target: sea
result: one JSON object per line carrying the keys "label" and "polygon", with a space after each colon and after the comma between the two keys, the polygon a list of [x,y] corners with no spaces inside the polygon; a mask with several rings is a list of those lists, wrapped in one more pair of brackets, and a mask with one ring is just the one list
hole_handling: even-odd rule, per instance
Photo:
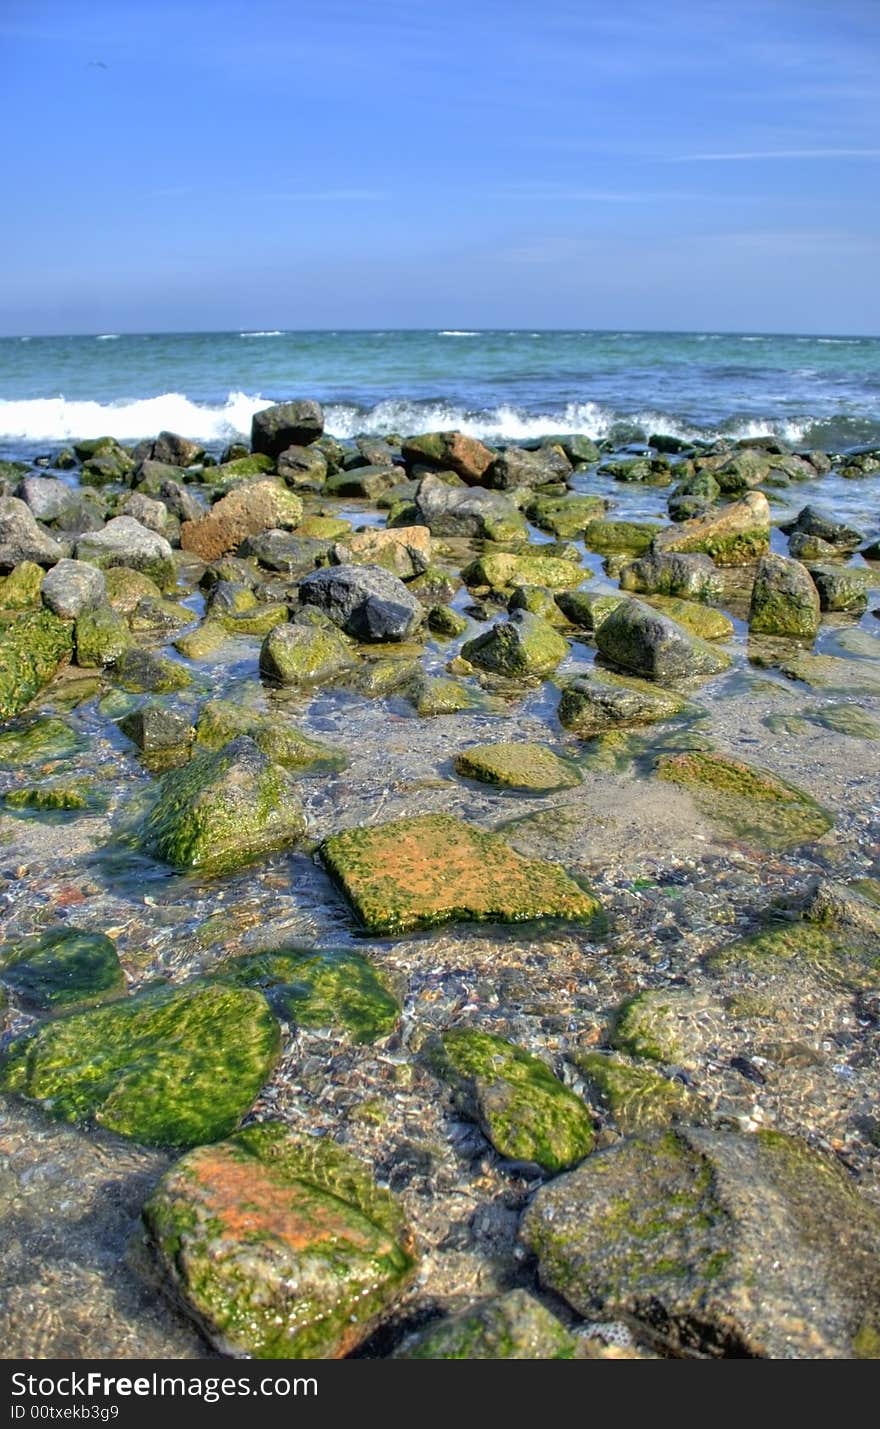
{"label": "sea", "polygon": [[423,331],[251,331],[187,333],[103,333],[63,337],[25,336],[0,338],[0,455],[30,454],[70,440],[111,434],[126,442],[169,429],[217,446],[249,432],[252,413],[273,402],[300,396],[314,397],[324,404],[327,430],[335,436],[456,428],[490,442],[520,441],[552,434],[576,433],[612,438],[632,427],[691,439],[776,434],[795,446],[836,451],[880,443],[880,337],[618,331],[452,330]]}

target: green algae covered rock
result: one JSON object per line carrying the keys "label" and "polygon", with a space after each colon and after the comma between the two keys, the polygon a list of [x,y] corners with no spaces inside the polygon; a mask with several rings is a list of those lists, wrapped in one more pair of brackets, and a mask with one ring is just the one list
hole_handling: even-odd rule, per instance
{"label": "green algae covered rock", "polygon": [[396,1199],[375,1185],[368,1167],[329,1139],[293,1134],[277,1121],[250,1126],[224,1142],[195,1150],[171,1167],[144,1208],[144,1219],[162,1266],[182,1301],[212,1342],[224,1354],[263,1359],[330,1359],[343,1357],[367,1337],[413,1277],[415,1266],[412,1237]]}
{"label": "green algae covered rock", "polygon": [[556,1317],[525,1290],[517,1289],[491,1300],[480,1302],[430,1325],[405,1341],[391,1358],[413,1360],[540,1360],[571,1359],[575,1357],[576,1340]]}
{"label": "green algae covered rock", "polygon": [[341,769],[347,762],[347,756],[341,751],[312,739],[290,724],[253,710],[232,700],[220,699],[210,701],[201,708],[196,725],[196,741],[207,750],[218,751],[239,735],[248,735],[267,758],[289,770],[319,769]]}
{"label": "green algae covered rock", "polygon": [[662,1076],[652,1068],[639,1065],[626,1058],[597,1052],[577,1054],[573,1059],[578,1069],[610,1112],[618,1128],[625,1134],[661,1130],[676,1121],[692,1122],[700,1118],[701,1110],[700,1102],[682,1083]]}
{"label": "green algae covered rock", "polygon": [[533,547],[529,553],[512,554],[503,552],[485,555],[468,565],[461,574],[469,587],[486,586],[500,591],[519,585],[533,585],[551,589],[566,589],[589,578],[590,573],[582,570],[576,561],[549,555],[536,554]]}
{"label": "green algae covered rock", "polygon": [[711,1000],[689,988],[647,989],[624,1001],[616,1012],[611,1040],[613,1047],[634,1057],[669,1065],[688,1065],[693,1038],[690,1032],[694,1019],[711,1010]]}
{"label": "green algae covered rock", "polygon": [[566,918],[582,923],[602,923],[600,902],[556,865],[517,854],[500,836],[482,831],[448,814],[428,814],[345,831],[326,840],[320,848],[323,861],[369,932],[398,935],[450,921],[518,922],[544,918]]}
{"label": "green algae covered rock", "polygon": [[249,736],[237,737],[218,752],[196,756],[187,767],[171,770],[160,782],[158,799],[142,825],[141,836],[145,849],[176,868],[215,874],[238,867],[302,839],[306,825],[302,804],[287,773],[280,765],[272,763]]}
{"label": "green algae covered rock", "polygon": [[223,964],[215,976],[236,985],[259,988],[279,1016],[298,1025],[309,1027],[341,1026],[358,1043],[371,1043],[392,1033],[400,1015],[400,1006],[370,963],[358,954],[348,950],[322,950],[293,948],[236,957]]}
{"label": "green algae covered rock", "polygon": [[542,678],[551,674],[568,652],[568,643],[548,622],[528,611],[519,610],[514,612],[507,621],[498,623],[489,630],[465,643],[461,651],[462,657],[480,668],[511,678],[533,677]]}
{"label": "green algae covered rock", "polygon": [[287,623],[274,626],[265,638],[260,653],[260,672],[270,679],[284,685],[317,684],[336,678],[352,669],[357,660],[350,646],[336,630],[320,628],[302,624]]}
{"label": "green algae covered rock", "polygon": [[225,624],[208,616],[197,628],[178,637],[173,643],[176,650],[187,659],[198,661],[209,658],[216,653],[229,637]]}
{"label": "green algae covered rock", "polygon": [[99,812],[106,808],[107,802],[106,796],[87,781],[79,781],[61,777],[56,779],[44,780],[37,785],[21,785],[7,791],[3,797],[4,805],[11,810],[39,813],[74,812]]}
{"label": "green algae covered rock", "polygon": [[153,651],[131,646],[123,651],[114,662],[113,673],[116,683],[129,692],[138,693],[171,693],[188,688],[193,681],[189,671],[180,663]]}
{"label": "green algae covered rock", "polygon": [[722,672],[730,666],[730,657],[696,636],[668,616],[635,599],[629,599],[616,607],[596,630],[596,644],[601,654],[614,665],[628,672],[659,682],[709,676]]}
{"label": "green algae covered rock", "polygon": [[574,625],[594,633],[601,624],[627,597],[617,593],[600,593],[577,590],[558,593],[555,598],[557,605],[568,621]]}
{"label": "green algae covered rock", "polygon": [[464,633],[468,624],[467,618],[447,605],[440,604],[432,607],[428,614],[428,626],[433,633],[450,638],[454,638]]}
{"label": "green algae covered rock", "polygon": [[24,610],[40,604],[41,588],[45,572],[41,566],[32,561],[23,561],[14,567],[8,576],[0,581],[0,608],[7,610]]}
{"label": "green algae covered rock", "polygon": [[453,713],[470,707],[472,700],[470,693],[464,686],[454,679],[420,674],[415,679],[409,691],[409,699],[419,716],[430,717]]}
{"label": "green algae covered rock", "polygon": [[582,536],[590,522],[602,518],[608,507],[608,501],[603,497],[587,495],[569,495],[561,497],[536,496],[526,508],[527,515],[539,528],[563,539],[575,539]]}
{"label": "green algae covered rock", "polygon": [[734,626],[730,618],[721,611],[698,601],[655,595],[646,595],[643,602],[670,617],[690,633],[704,640],[726,640],[734,635]]}
{"label": "green algae covered rock", "polygon": [[69,659],[72,649],[72,626],[44,608],[37,612],[29,612],[0,624],[0,719],[7,719],[19,714],[49,682],[65,659]]}
{"label": "green algae covered rock", "polygon": [[783,1134],[764,1130],[748,1136],[699,1128],[681,1128],[653,1137],[634,1137],[593,1155],[577,1168],[541,1189],[523,1217],[520,1234],[525,1245],[537,1255],[540,1280],[587,1318],[630,1318],[646,1323],[678,1353],[779,1359],[856,1358],[880,1324],[880,1288],[876,1258],[880,1213],[856,1188],[846,1170],[832,1159]]}
{"label": "green algae covered rock", "polygon": [[120,996],[125,991],[125,977],[113,942],[103,934],[61,927],[0,947],[0,979],[25,1007],[39,1011],[67,1012],[77,1008],[88,1007]]}
{"label": "green algae covered rock", "polygon": [[594,1140],[592,1121],[584,1102],[565,1087],[542,1060],[500,1037],[473,1029],[456,1029],[446,1032],[428,1054],[433,1070],[452,1087],[454,1098],[462,1113],[477,1122],[498,1153],[509,1159],[533,1162],[554,1173],[576,1164],[592,1151]]}
{"label": "green algae covered rock", "polygon": [[805,566],[790,558],[769,554],[759,561],[752,591],[749,615],[749,628],[752,633],[813,640],[818,630],[820,617],[819,594]]}
{"label": "green algae covered rock", "polygon": [[769,551],[770,511],[768,500],[760,491],[750,491],[741,500],[665,529],[655,537],[652,548],[655,553],[702,553],[710,556],[718,566],[748,565],[757,561]]}
{"label": "green algae covered rock", "polygon": [[711,955],[707,960],[708,969],[719,974],[738,968],[754,972],[774,974],[789,967],[814,973],[833,986],[854,990],[875,988],[880,974],[880,947],[876,931],[847,927],[834,928],[801,921],[769,928],[757,934],[735,941]]}
{"label": "green algae covered rock", "polygon": [[656,777],[688,789],[701,811],[736,837],[754,841],[768,847],[780,849],[821,838],[833,825],[833,817],[807,794],[772,774],[721,754],[694,751],[660,757],[656,766]]}
{"label": "green algae covered rock", "polygon": [[563,759],[543,744],[519,742],[502,743],[473,745],[455,757],[454,767],[460,775],[498,786],[535,792],[545,792],[580,784],[583,778],[572,760]]}
{"label": "green algae covered rock", "polygon": [[46,717],[19,723],[18,727],[0,732],[0,764],[9,767],[25,767],[65,758],[78,750],[82,744],[74,730],[63,720],[53,717]]}
{"label": "green algae covered rock", "polygon": [[227,1135],[249,1110],[274,1065],[281,1044],[278,1025],[261,993],[248,989],[195,983],[179,988],[163,987],[144,991],[131,998],[53,1020],[14,1040],[0,1056],[0,1089],[42,1103],[56,1118],[79,1123],[93,1122],[103,1128],[151,1145],[191,1146]]}
{"label": "green algae covered rock", "polygon": [[119,659],[132,643],[132,638],[127,621],[120,612],[109,605],[103,605],[83,612],[77,619],[75,628],[76,664],[85,668],[109,666]]}
{"label": "green algae covered rock", "polygon": [[588,550],[603,554],[620,552],[633,553],[640,553],[647,550],[662,527],[656,523],[621,521],[601,519],[589,522],[585,530],[583,539]]}
{"label": "green algae covered rock", "polygon": [[806,711],[805,718],[810,722],[844,735],[873,741],[880,739],[880,724],[857,705],[849,704],[835,704]]}
{"label": "green algae covered rock", "polygon": [[683,712],[687,706],[685,699],[676,693],[661,688],[653,682],[593,669],[589,673],[577,677],[563,688],[558,711],[560,723],[583,739],[590,739],[614,729],[629,729],[670,719]]}

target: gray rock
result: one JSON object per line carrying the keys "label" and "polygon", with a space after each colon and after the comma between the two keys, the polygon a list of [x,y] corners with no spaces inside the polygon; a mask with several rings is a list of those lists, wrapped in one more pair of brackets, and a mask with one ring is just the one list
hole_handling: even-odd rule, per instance
{"label": "gray rock", "polygon": [[724,589],[722,580],[709,556],[701,554],[657,553],[648,554],[623,566],[619,574],[621,590],[709,601],[721,599]]}
{"label": "gray rock", "polygon": [[524,487],[534,487],[566,481],[571,472],[571,464],[565,454],[559,448],[545,447],[532,451],[517,447],[510,447],[497,457],[489,474],[491,487],[508,491]]}
{"label": "gray rock", "polygon": [[461,536],[504,540],[513,535],[525,533],[525,522],[514,502],[503,493],[471,487],[453,486],[436,476],[428,475],[421,481],[415,498],[416,520],[430,529],[433,536]]}
{"label": "gray rock", "polygon": [[161,535],[149,530],[131,516],[120,516],[109,521],[103,530],[86,534],[80,537],[76,549],[77,559],[89,561],[101,567],[126,566],[150,575],[161,585],[173,580],[174,570],[171,545]]}
{"label": "gray rock", "polygon": [[247,538],[240,547],[241,554],[254,557],[266,568],[297,578],[303,576],[329,560],[334,545],[333,541],[315,538],[300,537],[285,531],[275,529]]}
{"label": "gray rock", "polygon": [[119,514],[131,517],[147,529],[161,535],[167,535],[170,523],[168,510],[162,501],[154,499],[138,492],[134,492],[126,497]]}
{"label": "gray rock", "polygon": [[820,618],[819,598],[815,587],[805,566],[793,559],[771,554],[760,558],[751,595],[749,626],[751,632],[783,637],[812,639],[817,632]]}
{"label": "gray rock", "polygon": [[52,566],[69,554],[62,545],[47,534],[38,524],[30,508],[25,502],[14,497],[0,498],[0,570],[10,570],[23,561],[30,561],[43,566]]}
{"label": "gray rock", "polygon": [[867,609],[868,593],[873,583],[871,574],[866,568],[838,565],[811,565],[808,570],[818,592],[819,602],[823,611],[861,614]]}
{"label": "gray rock", "polygon": [[271,406],[255,414],[252,420],[251,447],[254,452],[264,454],[274,459],[291,446],[306,446],[320,438],[324,428],[323,411],[317,402],[310,400],[297,400]]}
{"label": "gray rock", "polygon": [[280,453],[277,462],[277,471],[287,484],[296,490],[322,491],[328,474],[328,463],[325,454],[315,446],[292,445]]}
{"label": "gray rock", "polygon": [[21,496],[28,506],[36,520],[51,523],[76,509],[78,500],[77,491],[65,482],[53,477],[27,476],[21,484]]}
{"label": "gray rock", "polygon": [[652,680],[663,681],[713,675],[727,669],[730,663],[729,657],[688,632],[673,620],[636,600],[631,600],[620,605],[601,623],[595,634],[597,647],[605,658],[620,668]]}
{"label": "gray rock", "polygon": [[796,532],[817,537],[841,551],[855,551],[864,539],[861,533],[841,522],[836,521],[831,516],[812,505],[805,505],[792,522],[782,525],[780,529],[789,534]]}
{"label": "gray rock", "polygon": [[47,572],[42,582],[41,591],[43,603],[57,615],[65,619],[75,619],[85,611],[101,606],[106,599],[106,581],[102,571],[90,564],[74,560],[64,559]]}
{"label": "gray rock", "polygon": [[336,625],[355,638],[368,641],[397,641],[409,638],[422,623],[425,613],[421,604],[409,591],[401,580],[381,566],[342,565],[320,570],[307,577],[299,585],[301,603],[314,605],[327,613]]}
{"label": "gray rock", "polygon": [[139,749],[146,753],[179,747],[192,741],[194,733],[190,720],[179,712],[158,704],[152,704],[130,712],[120,722],[120,728]]}
{"label": "gray rock", "polygon": [[685,707],[685,701],[678,695],[660,688],[654,683],[627,676],[604,673],[594,668],[588,673],[578,677],[564,688],[561,698],[558,713],[560,723],[584,739],[590,739],[614,729],[628,729],[667,720],[680,713]]}

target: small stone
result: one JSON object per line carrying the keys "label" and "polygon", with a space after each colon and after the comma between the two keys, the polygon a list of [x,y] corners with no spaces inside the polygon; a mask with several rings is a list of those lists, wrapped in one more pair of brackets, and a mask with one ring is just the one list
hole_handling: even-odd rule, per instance
{"label": "small stone", "polygon": [[582,776],[573,761],[561,758],[545,745],[530,743],[503,742],[495,744],[479,744],[471,746],[455,757],[454,767],[460,775],[485,783],[513,789],[543,792],[580,785]]}
{"label": "small stone", "polygon": [[103,573],[94,566],[84,562],[65,559],[59,562],[42,577],[41,592],[43,603],[58,616],[64,619],[76,619],[85,612],[103,604],[106,599],[106,580]]}

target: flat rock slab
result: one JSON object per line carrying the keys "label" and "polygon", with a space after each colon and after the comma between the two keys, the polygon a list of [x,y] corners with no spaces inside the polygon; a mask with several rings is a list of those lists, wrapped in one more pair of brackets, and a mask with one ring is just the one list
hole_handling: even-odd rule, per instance
{"label": "flat rock slab", "polygon": [[545,745],[525,742],[505,742],[496,744],[483,744],[473,745],[455,757],[454,766],[458,774],[492,785],[535,792],[545,792],[578,785],[582,782],[582,775],[573,761],[562,758]]}
{"label": "flat rock slab", "polygon": [[582,888],[557,865],[520,856],[498,835],[484,832],[448,814],[430,814],[346,831],[328,838],[321,847],[322,859],[369,932],[399,935],[450,921],[520,922],[544,918],[561,918],[589,924],[602,913],[595,895]]}
{"label": "flat rock slab", "polygon": [[374,1184],[368,1168],[328,1138],[292,1135],[282,1124],[269,1122],[249,1128],[226,1141],[192,1152],[171,1168],[144,1209],[144,1218],[166,1275],[215,1346],[225,1354],[263,1359],[341,1359],[368,1335],[411,1279],[415,1268],[411,1236],[395,1198]]}
{"label": "flat rock slab", "polygon": [[278,1024],[261,993],[248,989],[196,983],[180,988],[160,987],[118,1002],[51,1021],[14,1040],[0,1056],[0,1089],[42,1103],[54,1117],[75,1123],[91,1123],[147,1144],[190,1146],[214,1140],[233,1131],[253,1103],[271,1071],[281,1046]]}
{"label": "flat rock slab", "polygon": [[685,1128],[653,1138],[633,1138],[589,1158],[576,1169],[541,1189],[522,1220],[521,1239],[538,1257],[540,1279],[587,1318],[632,1316],[680,1352],[719,1356],[781,1358],[852,1358],[877,1352],[880,1317],[880,1270],[877,1258],[880,1212],[858,1192],[842,1166],[792,1138],[767,1130],[750,1135]]}
{"label": "flat rock slab", "polygon": [[686,787],[703,813],[735,836],[767,847],[779,849],[818,839],[833,826],[833,817],[807,794],[771,773],[719,754],[695,752],[661,756],[656,765],[657,778]]}
{"label": "flat rock slab", "polygon": [[634,728],[674,718],[685,710],[687,702],[680,695],[664,689],[649,681],[600,671],[594,667],[588,673],[578,677],[564,688],[560,701],[558,715],[561,724],[583,739],[591,739],[610,730]]}

